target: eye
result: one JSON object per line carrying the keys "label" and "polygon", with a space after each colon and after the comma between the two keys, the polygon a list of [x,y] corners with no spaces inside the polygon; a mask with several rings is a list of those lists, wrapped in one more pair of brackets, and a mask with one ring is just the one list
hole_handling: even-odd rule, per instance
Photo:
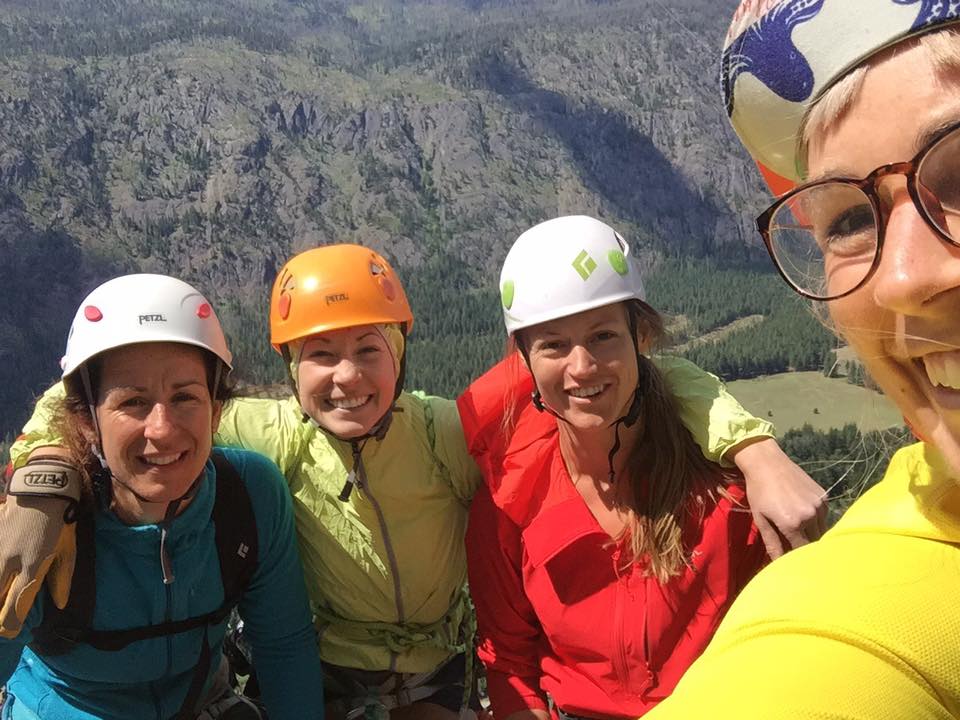
{"label": "eye", "polygon": [[818,233],[818,241],[827,253],[850,256],[866,252],[872,252],[876,243],[876,223],[872,207],[868,204],[859,204],[840,211],[832,217],[827,218],[826,226],[822,232]]}
{"label": "eye", "polygon": [[135,396],[123,399],[117,404],[118,407],[126,409],[136,409],[146,407],[147,403],[145,399],[141,397]]}
{"label": "eye", "polygon": [[309,353],[307,357],[311,359],[320,359],[329,358],[333,357],[333,353],[326,350],[319,349],[315,349]]}
{"label": "eye", "polygon": [[558,339],[549,339],[537,342],[535,349],[539,352],[546,353],[553,353],[562,351],[565,346],[565,341]]}
{"label": "eye", "polygon": [[595,333],[594,340],[596,341],[603,342],[618,338],[618,334],[612,331],[608,330],[603,330]]}
{"label": "eye", "polygon": [[174,403],[199,402],[200,400],[200,396],[192,392],[180,391],[175,394],[172,399]]}
{"label": "eye", "polygon": [[383,350],[380,347],[372,345],[364,346],[358,349],[358,354],[365,355],[370,355],[379,353]]}

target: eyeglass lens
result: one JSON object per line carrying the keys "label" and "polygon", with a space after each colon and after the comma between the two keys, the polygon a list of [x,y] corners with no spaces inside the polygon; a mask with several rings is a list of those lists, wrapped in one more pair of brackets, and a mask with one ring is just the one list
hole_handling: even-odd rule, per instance
{"label": "eyeglass lens", "polygon": [[[818,298],[830,298],[845,294],[860,285],[871,271],[877,251],[879,218],[869,196],[854,184],[843,182],[829,182],[812,186],[795,194],[781,204],[769,220],[769,237],[774,257],[782,272],[797,289]],[[954,242],[960,237],[960,128],[945,136],[929,149],[917,169],[916,190],[923,213],[929,224],[940,230]]]}

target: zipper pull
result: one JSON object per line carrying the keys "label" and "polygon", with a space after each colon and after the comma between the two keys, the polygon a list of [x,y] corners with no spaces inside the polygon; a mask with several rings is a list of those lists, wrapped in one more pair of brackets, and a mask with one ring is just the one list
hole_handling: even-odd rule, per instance
{"label": "zipper pull", "polygon": [[364,484],[363,479],[364,473],[361,454],[364,443],[359,443],[355,441],[351,441],[353,467],[348,474],[346,481],[338,497],[340,501],[345,502],[348,500],[355,486],[360,490],[364,490]]}
{"label": "zipper pull", "polygon": [[337,498],[342,502],[346,502],[349,498],[353,489],[358,483],[355,471],[351,470],[348,474],[344,485]]}
{"label": "zipper pull", "polygon": [[166,544],[168,531],[165,523],[161,527],[160,560],[162,569],[164,585],[169,585],[173,583],[175,579],[172,566],[172,562],[167,551]]}

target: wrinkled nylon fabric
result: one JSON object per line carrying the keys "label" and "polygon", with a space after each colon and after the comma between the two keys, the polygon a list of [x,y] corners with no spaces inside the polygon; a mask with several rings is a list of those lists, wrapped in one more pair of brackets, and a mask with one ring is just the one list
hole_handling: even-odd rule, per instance
{"label": "wrinkled nylon fabric", "polygon": [[896,453],[883,480],[855,503],[837,525],[819,541],[790,553],[759,574],[737,599],[707,650],[682,680],[672,696],[646,717],[663,720],[697,717],[790,719],[939,720],[960,717],[960,613],[956,612],[960,588],[960,484],[933,447],[920,442]]}

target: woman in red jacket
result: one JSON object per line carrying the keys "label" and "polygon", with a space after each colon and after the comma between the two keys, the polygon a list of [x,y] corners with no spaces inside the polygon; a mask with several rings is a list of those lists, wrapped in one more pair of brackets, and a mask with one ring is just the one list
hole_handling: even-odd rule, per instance
{"label": "woman in red jacket", "polygon": [[474,384],[467,394],[502,393],[529,370],[536,386],[531,400],[508,396],[501,428],[463,418],[468,441],[484,472],[486,484],[473,502],[467,539],[470,582],[478,616],[480,656],[487,668],[489,694],[498,720],[639,717],[667,695],[705,646],[736,594],[766,561],[763,545],[744,502],[744,493],[729,472],[707,461],[679,419],[676,403],[646,353],[663,335],[661,317],[645,302],[641,278],[624,239],[606,224],[588,217],[562,217],[538,225],[517,238],[504,263],[500,283],[506,326],[518,352]]}

